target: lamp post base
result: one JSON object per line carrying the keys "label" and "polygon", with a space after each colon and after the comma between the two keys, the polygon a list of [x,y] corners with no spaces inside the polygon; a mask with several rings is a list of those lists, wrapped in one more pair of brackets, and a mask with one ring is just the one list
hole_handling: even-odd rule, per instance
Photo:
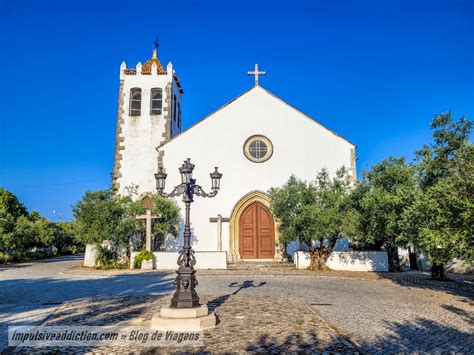
{"label": "lamp post base", "polygon": [[151,329],[161,330],[163,331],[167,330],[180,331],[198,331],[212,329],[216,326],[216,318],[214,313],[208,314],[208,309],[207,305],[199,305],[201,306],[190,308],[172,308],[168,306],[165,306],[160,309],[160,313],[153,317],[151,323]]}
{"label": "lamp post base", "polygon": [[171,308],[191,308],[200,306],[199,302],[199,298],[195,290],[195,285],[196,287],[198,283],[195,276],[196,270],[193,269],[192,266],[180,266],[177,272],[176,283],[177,288],[175,292],[171,301]]}

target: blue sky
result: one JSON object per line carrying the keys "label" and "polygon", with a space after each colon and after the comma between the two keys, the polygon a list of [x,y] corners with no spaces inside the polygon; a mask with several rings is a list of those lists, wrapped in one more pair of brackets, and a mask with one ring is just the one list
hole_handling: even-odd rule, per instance
{"label": "blue sky", "polygon": [[356,144],[359,172],[389,156],[413,156],[414,151],[430,140],[429,124],[434,114],[452,110],[455,116],[474,117],[474,2],[469,0],[284,1],[155,1],[143,2],[121,1],[0,1],[0,24],[2,84],[0,90],[0,186],[10,189],[24,202],[29,210],[36,210],[52,220],[57,220],[54,210],[64,213],[65,219],[71,219],[71,205],[78,201],[85,191],[109,187],[113,161],[120,64],[123,60],[131,67],[150,58],[155,34],[160,40],[159,57],[164,65],[171,59],[183,85],[183,123],[184,129],[253,85],[253,79],[245,74],[256,63],[268,73],[261,81],[262,86]]}

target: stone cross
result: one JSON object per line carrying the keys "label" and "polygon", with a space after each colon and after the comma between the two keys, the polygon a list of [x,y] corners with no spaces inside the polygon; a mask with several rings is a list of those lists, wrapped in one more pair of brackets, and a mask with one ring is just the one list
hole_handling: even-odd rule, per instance
{"label": "stone cross", "polygon": [[217,219],[216,217],[212,217],[209,219],[211,223],[217,223],[217,251],[222,251],[222,223],[225,222],[230,222],[230,218],[223,218],[222,215],[218,214]]}
{"label": "stone cross", "polygon": [[259,75],[266,75],[266,72],[264,71],[259,71],[258,66],[258,64],[255,64],[255,68],[254,71],[248,71],[248,75],[253,75],[255,78],[255,86],[259,85]]}
{"label": "stone cross", "polygon": [[151,251],[152,251],[152,246],[151,248],[152,240],[151,235],[152,219],[157,219],[161,217],[157,215],[152,215],[151,210],[152,209],[147,209],[145,215],[136,216],[136,219],[141,220],[145,220],[146,222],[146,240],[145,247],[146,245],[146,250]]}

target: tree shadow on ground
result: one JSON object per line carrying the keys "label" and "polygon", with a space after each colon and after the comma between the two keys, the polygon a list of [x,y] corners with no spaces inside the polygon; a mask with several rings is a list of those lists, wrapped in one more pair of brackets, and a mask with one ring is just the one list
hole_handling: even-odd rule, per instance
{"label": "tree shadow on ground", "polygon": [[363,340],[359,345],[362,351],[369,353],[381,351],[385,353],[402,352],[430,352],[437,353],[441,352],[460,353],[473,353],[474,349],[474,337],[467,327],[464,329],[459,329],[448,326],[432,320],[419,317],[412,321],[400,322],[386,322],[385,326],[388,334],[379,337],[374,341]]}
{"label": "tree shadow on ground", "polygon": [[472,325],[474,325],[474,314],[452,305],[441,305],[442,308],[455,314],[468,323]]}
{"label": "tree shadow on ground", "polygon": [[30,263],[24,263],[20,264],[0,264],[0,272],[12,269],[19,269],[29,267],[33,264]]}
{"label": "tree shadow on ground", "polygon": [[228,287],[235,288],[237,289],[233,292],[222,296],[220,296],[208,302],[208,305],[210,312],[214,312],[217,308],[227,301],[231,296],[238,294],[241,290],[249,288],[261,287],[265,285],[267,283],[265,282],[261,282],[257,285],[255,285],[253,280],[245,280],[240,284],[236,282],[234,282],[230,283]]}
{"label": "tree shadow on ground", "polygon": [[56,256],[49,258],[37,260],[34,260],[35,263],[49,263],[67,261],[67,262],[74,261],[83,262],[85,254],[83,253],[79,253],[81,254],[65,255]]}
{"label": "tree shadow on ground", "polygon": [[[27,316],[18,317],[19,307],[28,312],[33,312],[54,306],[59,306],[63,303],[91,297],[113,298],[119,296],[134,296],[155,295],[151,297],[161,297],[170,293],[174,288],[174,279],[166,275],[162,276],[158,275],[151,277],[125,276],[121,275],[106,277],[73,279],[55,278],[0,280],[0,324],[12,326],[30,323]],[[120,311],[121,303],[104,304],[104,309],[99,309],[91,303],[90,308],[84,308],[86,318],[88,317],[95,322],[106,324],[112,315]],[[129,314],[122,314],[123,317],[132,316],[137,312],[141,312],[145,309],[131,309]],[[62,320],[66,322],[70,321],[74,315],[62,314]],[[0,331],[0,337],[6,340],[6,329]]]}
{"label": "tree shadow on ground", "polygon": [[101,326],[114,326],[150,314],[150,307],[152,303],[158,299],[166,297],[163,295],[152,296],[136,295],[131,296],[107,297],[95,297],[74,301],[65,308],[60,308],[55,312],[53,316],[47,318],[43,324],[50,326],[56,325]]}
{"label": "tree shadow on ground", "polygon": [[380,278],[389,280],[396,284],[404,287],[408,287],[438,291],[442,291],[457,296],[465,297],[471,300],[474,300],[474,280],[472,276],[468,276],[453,274],[449,274],[449,281],[443,281],[433,280],[428,273],[422,272],[411,272],[387,273],[377,273],[380,277]]}
{"label": "tree shadow on ground", "polygon": [[442,353],[446,352],[453,353],[474,353],[474,335],[467,329],[456,329],[437,322],[419,317],[413,321],[403,322],[386,322],[384,335],[373,337],[377,340],[364,339],[355,345],[355,349],[350,349],[350,344],[355,344],[346,339],[342,343],[347,349],[341,349],[341,339],[335,339],[320,349],[317,345],[319,341],[317,333],[311,332],[303,335],[299,334],[287,335],[283,341],[276,341],[274,334],[264,334],[259,336],[258,341],[247,346],[246,351],[253,352],[278,353],[285,352],[309,352],[320,351],[376,353],[425,352]]}
{"label": "tree shadow on ground", "polygon": [[0,264],[0,271],[5,271],[5,270],[22,268],[29,267],[33,266],[34,264],[41,263],[41,264],[66,261],[68,262],[72,261],[76,261],[81,262],[84,258],[84,254],[63,255],[48,258],[42,259],[31,260],[17,263],[5,264]]}
{"label": "tree shadow on ground", "polygon": [[259,336],[258,341],[252,344],[249,344],[245,350],[252,353],[270,353],[274,354],[281,353],[306,353],[323,352],[352,353],[360,353],[360,352],[356,345],[348,339],[341,336],[338,336],[330,341],[322,341],[316,332],[311,331],[306,334],[292,334],[285,337],[284,340],[278,341],[273,334],[266,334]]}

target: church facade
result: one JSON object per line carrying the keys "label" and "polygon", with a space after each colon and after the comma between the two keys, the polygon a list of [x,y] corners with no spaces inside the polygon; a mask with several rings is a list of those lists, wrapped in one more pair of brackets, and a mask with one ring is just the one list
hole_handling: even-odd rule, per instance
{"label": "church facade", "polygon": [[[195,167],[193,175],[204,189],[210,190],[210,174],[217,165],[222,175],[220,192],[213,199],[197,197],[191,208],[192,244],[196,252],[226,252],[227,261],[254,260],[281,260],[282,250],[278,243],[278,230],[277,221],[269,210],[270,200],[267,192],[271,187],[282,186],[292,174],[303,180],[313,180],[318,172],[325,167],[332,176],[342,165],[348,169],[352,179],[356,180],[356,166],[355,145],[317,122],[259,85],[257,79],[254,86],[193,125],[185,131],[181,131],[181,110],[183,90],[171,63],[164,69],[159,61],[155,50],[152,58],[130,70],[123,62],[120,68],[120,86],[113,184],[118,193],[127,194],[127,188],[134,185],[142,197],[155,192],[155,174],[161,166],[168,174],[165,191],[169,191],[181,182],[178,170],[184,160],[190,158]],[[168,250],[174,250],[182,244],[182,240],[169,240],[164,247]]]}

